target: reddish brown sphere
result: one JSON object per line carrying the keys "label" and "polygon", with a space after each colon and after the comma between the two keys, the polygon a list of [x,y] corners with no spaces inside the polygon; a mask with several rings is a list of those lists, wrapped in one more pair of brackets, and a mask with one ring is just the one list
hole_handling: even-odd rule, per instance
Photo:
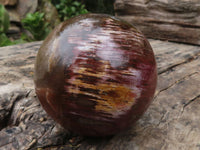
{"label": "reddish brown sphere", "polygon": [[131,126],[145,112],[153,98],[156,86],[157,75],[155,58],[151,47],[149,43],[142,33],[137,30],[131,25],[123,21],[107,15],[87,14],[70,19],[58,26],[47,38],[43,43],[38,53],[35,68],[35,85],[37,95],[43,107],[49,115],[65,128],[80,134],[87,136],[105,136],[115,134]]}

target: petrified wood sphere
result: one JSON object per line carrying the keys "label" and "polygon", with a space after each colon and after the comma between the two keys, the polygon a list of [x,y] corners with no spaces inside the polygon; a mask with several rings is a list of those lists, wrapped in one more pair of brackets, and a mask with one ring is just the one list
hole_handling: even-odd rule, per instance
{"label": "petrified wood sphere", "polygon": [[49,115],[64,127],[77,133],[88,136],[102,136],[111,135],[126,129],[140,117],[145,112],[153,98],[156,86],[157,77],[156,64],[153,52],[151,46],[142,33],[137,30],[131,25],[123,21],[107,15],[88,14],[73,18],[59,25],[47,38],[43,43],[38,53],[35,68],[35,83],[37,95],[43,107]]}

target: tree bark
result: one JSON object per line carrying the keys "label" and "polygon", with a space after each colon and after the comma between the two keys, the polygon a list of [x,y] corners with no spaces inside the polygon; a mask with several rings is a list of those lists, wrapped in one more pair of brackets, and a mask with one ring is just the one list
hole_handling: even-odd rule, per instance
{"label": "tree bark", "polygon": [[70,150],[100,150],[98,149],[110,150],[114,149],[118,150],[147,150],[151,149],[160,150],[162,149],[173,150],[179,149],[186,150],[190,149],[195,150],[200,150],[200,89],[200,47],[161,41],[157,40],[149,40],[154,50],[157,62],[158,72],[158,83],[156,93],[153,102],[147,111],[140,120],[129,129],[112,137],[98,139],[83,137],[67,131],[61,127],[48,116],[41,106],[37,98],[34,90],[33,77],[34,62],[36,54],[42,42],[36,42],[20,45],[4,47],[0,48],[0,110],[0,149],[3,150],[17,149],[24,150],[41,148],[39,149]]}
{"label": "tree bark", "polygon": [[118,17],[123,19],[133,24],[147,36],[147,37],[155,39],[160,39],[185,43],[194,44],[200,45],[200,0],[178,0],[180,1],[174,0],[119,0],[115,0],[115,13]]}

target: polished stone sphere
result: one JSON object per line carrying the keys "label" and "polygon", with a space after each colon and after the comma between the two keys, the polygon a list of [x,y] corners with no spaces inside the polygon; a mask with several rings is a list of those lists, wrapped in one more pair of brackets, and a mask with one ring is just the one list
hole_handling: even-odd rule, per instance
{"label": "polished stone sphere", "polygon": [[87,14],[75,17],[66,21],[57,26],[50,35],[46,38],[38,52],[35,67],[35,76],[34,78],[36,93],[44,109],[51,117],[65,128],[76,133],[87,136],[105,136],[112,135],[129,128],[134,122],[138,120],[147,109],[153,98],[156,86],[157,76],[156,64],[154,54],[149,43],[142,33],[128,23],[112,16],[99,14]]}

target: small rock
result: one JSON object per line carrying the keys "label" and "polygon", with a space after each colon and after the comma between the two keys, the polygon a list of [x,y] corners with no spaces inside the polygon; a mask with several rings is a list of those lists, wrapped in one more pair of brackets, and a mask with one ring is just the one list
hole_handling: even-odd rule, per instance
{"label": "small rock", "polygon": [[20,33],[21,30],[20,27],[16,26],[16,24],[11,24],[9,28],[8,33],[11,34]]}
{"label": "small rock", "polygon": [[43,117],[38,120],[41,122],[43,122],[45,119]]}
{"label": "small rock", "polygon": [[10,6],[16,5],[17,1],[18,0],[0,0],[0,4],[5,5],[12,5]]}
{"label": "small rock", "polygon": [[10,22],[16,22],[20,23],[20,17],[16,10],[12,8],[7,8],[8,14],[9,14]]}
{"label": "small rock", "polygon": [[25,18],[27,13],[34,13],[36,11],[38,4],[38,0],[18,0],[17,9],[18,14],[19,12],[20,18],[21,19]]}
{"label": "small rock", "polygon": [[38,8],[42,13],[43,11],[45,15],[44,16],[44,20],[50,24],[50,26],[52,29],[60,23],[60,21],[57,10],[52,3],[48,0],[39,0],[39,4]]}

